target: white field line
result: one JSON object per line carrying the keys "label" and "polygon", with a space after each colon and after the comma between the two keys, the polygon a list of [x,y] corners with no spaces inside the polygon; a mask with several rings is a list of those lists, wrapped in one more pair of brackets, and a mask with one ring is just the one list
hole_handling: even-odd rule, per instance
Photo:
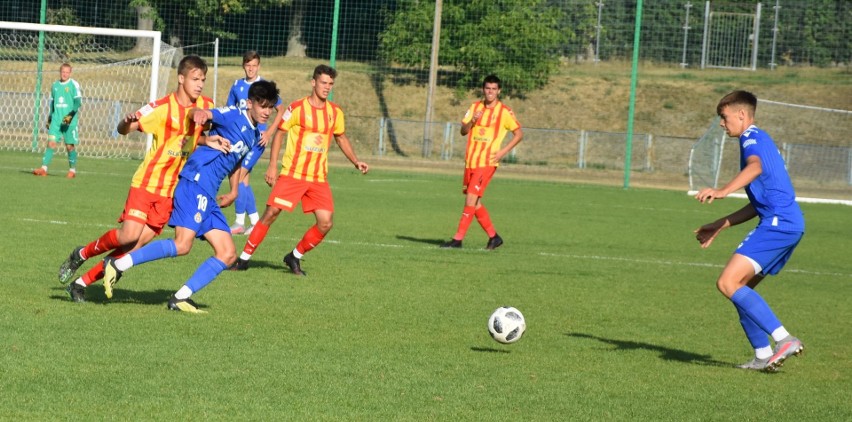
{"label": "white field line", "polygon": [[[668,260],[640,259],[636,258],[596,255],[584,255],[537,252],[536,255],[558,258],[599,261],[616,261],[632,263],[648,264],[671,267],[676,266],[685,266],[711,268],[723,268],[724,265],[698,262],[684,262]],[[323,243],[343,246],[348,245],[381,248],[432,249],[437,247],[414,247],[396,244],[361,242],[344,242],[329,239]],[[72,223],[65,221],[41,220],[25,218],[20,220],[29,223],[66,225],[70,224],[82,226],[110,228],[116,227],[115,224]],[[836,273],[794,269],[785,269],[782,271],[806,275],[821,276],[847,277],[852,278],[852,274],[846,273]],[[266,238],[281,240],[299,241],[299,238],[269,235]],[[235,241],[238,248],[243,242]]]}

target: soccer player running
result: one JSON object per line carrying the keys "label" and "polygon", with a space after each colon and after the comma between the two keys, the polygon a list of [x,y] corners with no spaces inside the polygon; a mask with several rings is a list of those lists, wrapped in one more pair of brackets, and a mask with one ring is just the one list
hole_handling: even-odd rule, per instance
{"label": "soccer player running", "polygon": [[[264,178],[272,188],[264,213],[249,237],[239,258],[230,269],[235,270],[247,270],[249,260],[264,239],[270,227],[282,210],[292,211],[301,200],[303,213],[313,213],[317,223],[306,232],[293,250],[284,257],[283,261],[295,275],[305,275],[301,268],[300,260],[305,254],[320,244],[332,227],[334,206],[331,189],[327,181],[328,168],[327,159],[332,137],[348,160],[364,175],[369,171],[368,164],[358,159],[345,133],[344,114],[340,107],[327,99],[337,75],[336,70],[326,65],[320,65],[315,68],[311,81],[312,91],[309,96],[291,103],[284,115],[271,147],[269,166]],[[280,173],[276,178],[278,156],[284,134],[288,136]]]}
{"label": "soccer player running", "polygon": [[[231,234],[242,234],[249,235],[260,217],[257,209],[255,196],[250,184],[250,173],[239,183],[239,193],[235,202],[235,222],[230,228]],[[256,51],[251,50],[246,52],[243,57],[243,66],[245,77],[236,80],[230,90],[226,105],[246,109],[246,103],[250,86],[255,82],[263,79],[259,76],[260,56]],[[279,97],[275,105],[276,115],[274,122],[267,127],[266,123],[257,124],[261,133],[260,147],[265,147],[274,134],[284,113],[284,106]],[[250,161],[248,168],[252,168],[264,152],[265,148],[260,148],[258,153],[250,152],[246,159]],[[245,221],[247,213],[250,224],[246,228]]]}
{"label": "soccer player running", "polygon": [[[490,218],[490,214],[482,202],[482,198],[499,165],[499,161],[509,153],[524,138],[521,126],[511,109],[500,101],[501,81],[495,74],[484,77],[482,88],[484,99],[471,105],[462,120],[461,135],[468,136],[462,192],[465,196],[465,203],[456,233],[451,240],[440,245],[441,248],[461,248],[463,240],[474,217],[485,231],[489,238],[485,249],[492,250],[502,245],[504,241],[497,233]],[[501,147],[506,134],[511,131],[514,136],[506,146]]]}
{"label": "soccer player running", "polygon": [[[75,248],[59,269],[59,281],[63,284],[68,283],[82,264],[88,259],[110,251],[110,256],[117,257],[145,244],[161,233],[172,211],[172,197],[179,174],[191,152],[195,150],[197,144],[204,144],[207,140],[201,136],[202,128],[195,124],[188,112],[191,108],[211,108],[214,101],[201,95],[206,78],[207,66],[203,59],[192,55],[183,57],[178,66],[178,84],[174,92],[149,104],[126,116],[118,125],[117,131],[124,135],[136,130],[153,135],[153,143],[133,176],[123,212],[118,220],[121,224],[118,229],[112,229],[86,245]],[[67,291],[75,302],[85,302],[85,288],[103,277],[103,262],[99,261],[95,266],[68,286]],[[104,284],[106,298],[111,298],[113,284],[117,279]]]}
{"label": "soccer player running", "polygon": [[[179,290],[169,299],[167,308],[171,310],[198,313],[202,312],[190,296],[209,284],[236,259],[235,248],[227,221],[220,208],[230,205],[238,195],[238,185],[241,178],[252,169],[241,166],[241,162],[250,151],[258,152],[262,133],[258,126],[267,121],[278,99],[278,90],[273,82],[259,81],[253,84],[249,90],[245,108],[229,107],[210,110],[197,108],[190,111],[196,125],[203,125],[211,121],[210,133],[223,141],[226,150],[202,145],[191,155],[180,174],[174,197],[174,209],[168,224],[175,229],[175,238],[155,241],[117,259],[108,256],[104,261],[105,273],[105,284],[113,284],[120,274],[132,267],[155,260],[185,255],[190,252],[195,238],[205,239],[213,248],[214,255],[205,260]],[[219,205],[216,196],[223,179],[230,174],[230,192],[219,197]]]}
{"label": "soccer player running", "polygon": [[[717,113],[721,118],[720,124],[729,136],[739,138],[741,171],[721,189],[704,188],[694,196],[699,202],[711,204],[714,199],[726,198],[732,192],[744,188],[750,203],[729,215],[695,229],[696,237],[702,248],[708,248],[722,230],[758,217],[758,225],[743,240],[727,263],[717,281],[717,287],[736,307],[744,331],[755,352],[755,357],[750,361],[737,367],[752,370],[776,371],[788,357],[802,353],[803,345],[799,339],[790,335],[761,296],[754,290],[765,276],[777,274],[787,262],[803,236],[805,226],[803,214],[795,199],[795,193],[783,159],[769,134],[754,125],[757,98],[747,91],[734,91],[721,99],[717,106]],[[775,341],[775,347],[771,349],[768,335]]]}
{"label": "soccer player running", "polygon": [[81,105],[81,91],[80,84],[71,78],[72,66],[68,63],[63,63],[59,68],[60,79],[54,82],[51,88],[50,112],[47,123],[48,133],[48,145],[43,155],[41,167],[32,171],[35,176],[47,176],[48,168],[60,141],[64,143],[68,154],[69,170],[66,177],[70,179],[76,177],[76,166],[78,153],[76,147],[79,141],[77,125],[79,120],[78,112]]}

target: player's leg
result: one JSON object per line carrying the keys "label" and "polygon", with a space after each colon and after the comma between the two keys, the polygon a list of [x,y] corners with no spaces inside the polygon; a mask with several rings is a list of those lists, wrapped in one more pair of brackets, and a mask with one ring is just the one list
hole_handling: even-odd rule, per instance
{"label": "player's leg", "polygon": [[457,227],[457,231],[454,235],[451,240],[440,245],[441,248],[461,248],[463,239],[466,235],[467,231],[475,216],[476,208],[481,198],[466,187],[465,190],[465,204]]}
{"label": "player's leg", "polygon": [[234,262],[236,253],[232,238],[229,231],[219,230],[212,230],[205,234],[205,239],[210,243],[214,250],[214,254],[202,263],[195,272],[177,292],[172,295],[166,307],[171,310],[197,313],[202,312],[197,305],[190,297],[213,281],[221,272],[225,270]]}
{"label": "player's leg", "polygon": [[328,232],[332,229],[334,208],[333,197],[329,183],[309,183],[305,192],[301,199],[302,207],[305,213],[313,213],[317,223],[308,229],[292,251],[282,259],[295,275],[306,275],[300,265],[302,257],[321,243]]}
{"label": "player's leg", "polygon": [[245,195],[245,212],[248,216],[250,225],[246,230],[245,234],[250,235],[254,227],[258,222],[260,218],[257,207],[255,195],[250,184],[250,173],[245,176],[245,187],[244,192],[241,192],[240,195]]}
{"label": "player's leg", "polygon": [[[751,346],[754,350],[754,358],[750,361],[736,367],[743,369],[758,370],[765,370],[771,357],[773,352],[770,343],[768,334],[763,331],[746,313],[742,308],[734,304],[738,314],[741,325]],[[748,281],[747,286],[753,289],[761,282],[764,276],[756,275]]]}
{"label": "player's leg", "polygon": [[282,210],[292,211],[304,195],[307,190],[309,185],[305,182],[283,176],[279,176],[271,191],[267,201],[264,213],[252,230],[238,259],[230,269],[240,271],[248,269],[248,262],[265,238],[271,225],[275,222]]}
{"label": "player's leg", "polygon": [[235,201],[235,223],[229,228],[232,235],[233,234],[244,234],[246,230],[245,224],[246,212],[246,205],[247,195],[246,191],[248,180],[244,179],[238,183],[238,195]]}
{"label": "player's leg", "polygon": [[76,175],[76,167],[78,154],[76,146],[78,143],[78,132],[76,123],[72,123],[66,130],[64,134],[64,140],[68,157],[69,167],[69,171],[66,177],[69,178],[74,178]]}
{"label": "player's leg", "polygon": [[[112,250],[124,249],[128,251],[135,246],[145,226],[145,224],[135,219],[127,219],[122,222],[119,229],[112,229],[106,232],[96,239],[84,246],[77,247],[70,253],[68,258],[60,265],[59,272],[59,281],[63,284],[68,283],[82,264],[88,259]],[[100,278],[99,273],[103,268],[93,268],[87,273],[89,281],[86,285],[90,284]],[[123,233],[124,245],[119,239],[119,233]]]}
{"label": "player's leg", "polygon": [[39,176],[47,176],[48,167],[52,160],[59,142],[61,139],[61,133],[57,126],[54,130],[52,122],[48,134],[48,142],[42,158],[42,163],[41,167],[34,170],[32,174]]}

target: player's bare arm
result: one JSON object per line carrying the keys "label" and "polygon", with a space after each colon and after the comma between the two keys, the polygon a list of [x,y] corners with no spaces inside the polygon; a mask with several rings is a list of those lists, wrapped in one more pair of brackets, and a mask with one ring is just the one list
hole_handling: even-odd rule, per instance
{"label": "player's bare arm", "polygon": [[218,204],[221,208],[225,208],[229,206],[234,202],[238,195],[238,183],[249,173],[246,169],[240,166],[229,176],[230,191],[223,195],[218,196]]}
{"label": "player's bare arm", "polygon": [[344,154],[352,163],[362,174],[366,174],[369,170],[369,165],[364,162],[359,160],[356,155],[347,136],[344,134],[339,135],[335,135],[335,140],[341,150]]}
{"label": "player's bare arm", "polygon": [[723,230],[750,220],[757,216],[757,212],[750,203],[740,209],[722,218],[711,223],[706,224],[693,231],[696,235],[696,239],[700,244],[702,248],[706,248],[710,246],[718,234]]}
{"label": "player's bare arm", "polygon": [[137,131],[139,126],[137,113],[133,112],[126,115],[122,121],[118,124],[117,128],[117,132],[123,135],[126,135],[132,131]]}
{"label": "player's bare arm", "polygon": [[226,154],[230,152],[231,142],[227,139],[221,136],[217,135],[213,135],[209,136],[205,136],[199,137],[197,144],[200,145],[205,145]]}
{"label": "player's bare arm", "polygon": [[282,131],[278,131],[275,135],[270,150],[269,164],[264,177],[266,182],[269,186],[273,186],[277,178],[279,170],[277,162],[282,141],[286,133]]}
{"label": "player's bare arm", "polygon": [[715,199],[721,199],[726,197],[730,194],[746,186],[759,176],[762,172],[762,166],[758,156],[753,155],[747,158],[747,164],[730,182],[720,189],[710,188],[705,188],[701,190],[695,195],[695,199],[702,203],[711,203]]}
{"label": "player's bare arm", "polygon": [[466,123],[462,123],[461,130],[461,136],[467,136],[470,132],[475,124],[480,119],[484,112],[484,108],[474,113],[471,120]]}
{"label": "player's bare arm", "polygon": [[511,141],[503,148],[496,152],[492,154],[491,160],[493,165],[495,165],[512,150],[515,146],[519,144],[523,138],[524,134],[521,128],[518,128],[513,131],[513,137]]}
{"label": "player's bare arm", "polygon": [[202,126],[212,119],[212,112],[209,110],[198,108],[194,108],[188,111],[196,125]]}
{"label": "player's bare arm", "polygon": [[270,140],[272,140],[277,131],[283,117],[285,111],[285,107],[282,102],[282,104],[275,107],[276,111],[276,115],[272,123],[268,127],[266,131],[261,134],[261,138],[259,144],[261,146],[266,146]]}

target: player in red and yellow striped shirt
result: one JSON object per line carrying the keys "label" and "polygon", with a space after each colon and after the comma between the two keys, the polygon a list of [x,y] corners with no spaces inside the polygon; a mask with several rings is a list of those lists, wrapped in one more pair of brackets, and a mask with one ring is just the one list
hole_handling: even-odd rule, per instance
{"label": "player in red and yellow striped shirt", "polygon": [[[284,257],[284,262],[295,275],[304,275],[300,265],[301,257],[319,244],[331,229],[334,207],[331,190],[327,181],[328,167],[328,152],[333,138],[343,153],[362,174],[367,174],[369,166],[358,159],[345,133],[344,114],[340,107],[327,99],[337,74],[335,69],[325,65],[320,65],[315,68],[311,82],[313,92],[309,96],[291,103],[284,115],[270,150],[270,163],[265,176],[266,182],[273,187],[267,202],[267,206],[259,222],[255,225],[237,262],[232,266],[231,270],[246,270],[250,258],[265,237],[270,227],[283,209],[291,212],[300,201],[304,213],[313,213],[317,223],[309,229],[294,249]],[[281,170],[277,171],[277,162],[282,140],[286,133],[287,139]]]}
{"label": "player in red and yellow striped shirt", "polygon": [[[77,247],[61,266],[59,272],[60,283],[67,283],[85,260],[110,251],[110,256],[118,257],[147,243],[160,233],[168,221],[172,208],[172,197],[179,173],[189,156],[199,142],[205,143],[201,127],[196,125],[187,111],[195,107],[212,108],[212,100],[201,95],[206,78],[207,65],[199,56],[186,56],[180,62],[178,68],[178,86],[174,92],[147,105],[135,112],[127,115],[119,124],[117,130],[124,135],[136,130],[153,135],[153,142],[133,177],[123,212],[119,219],[120,228],[110,230],[84,247]],[[99,263],[69,286],[68,290],[74,301],[83,301],[82,289],[103,277],[103,261]],[[108,299],[112,296],[112,286],[104,286]]]}
{"label": "player in red and yellow striped shirt", "polygon": [[[484,100],[472,104],[462,120],[461,135],[469,137],[466,152],[463,192],[466,196],[465,203],[457,232],[451,240],[441,245],[442,248],[460,248],[474,216],[485,231],[489,238],[485,249],[492,250],[503,244],[503,240],[496,232],[487,209],[482,202],[482,197],[502,158],[508,154],[523,138],[523,131],[512,110],[498,99],[501,89],[501,81],[496,75],[490,75],[484,78],[483,89]],[[501,145],[508,132],[512,132],[513,136],[510,142],[505,146]]]}

